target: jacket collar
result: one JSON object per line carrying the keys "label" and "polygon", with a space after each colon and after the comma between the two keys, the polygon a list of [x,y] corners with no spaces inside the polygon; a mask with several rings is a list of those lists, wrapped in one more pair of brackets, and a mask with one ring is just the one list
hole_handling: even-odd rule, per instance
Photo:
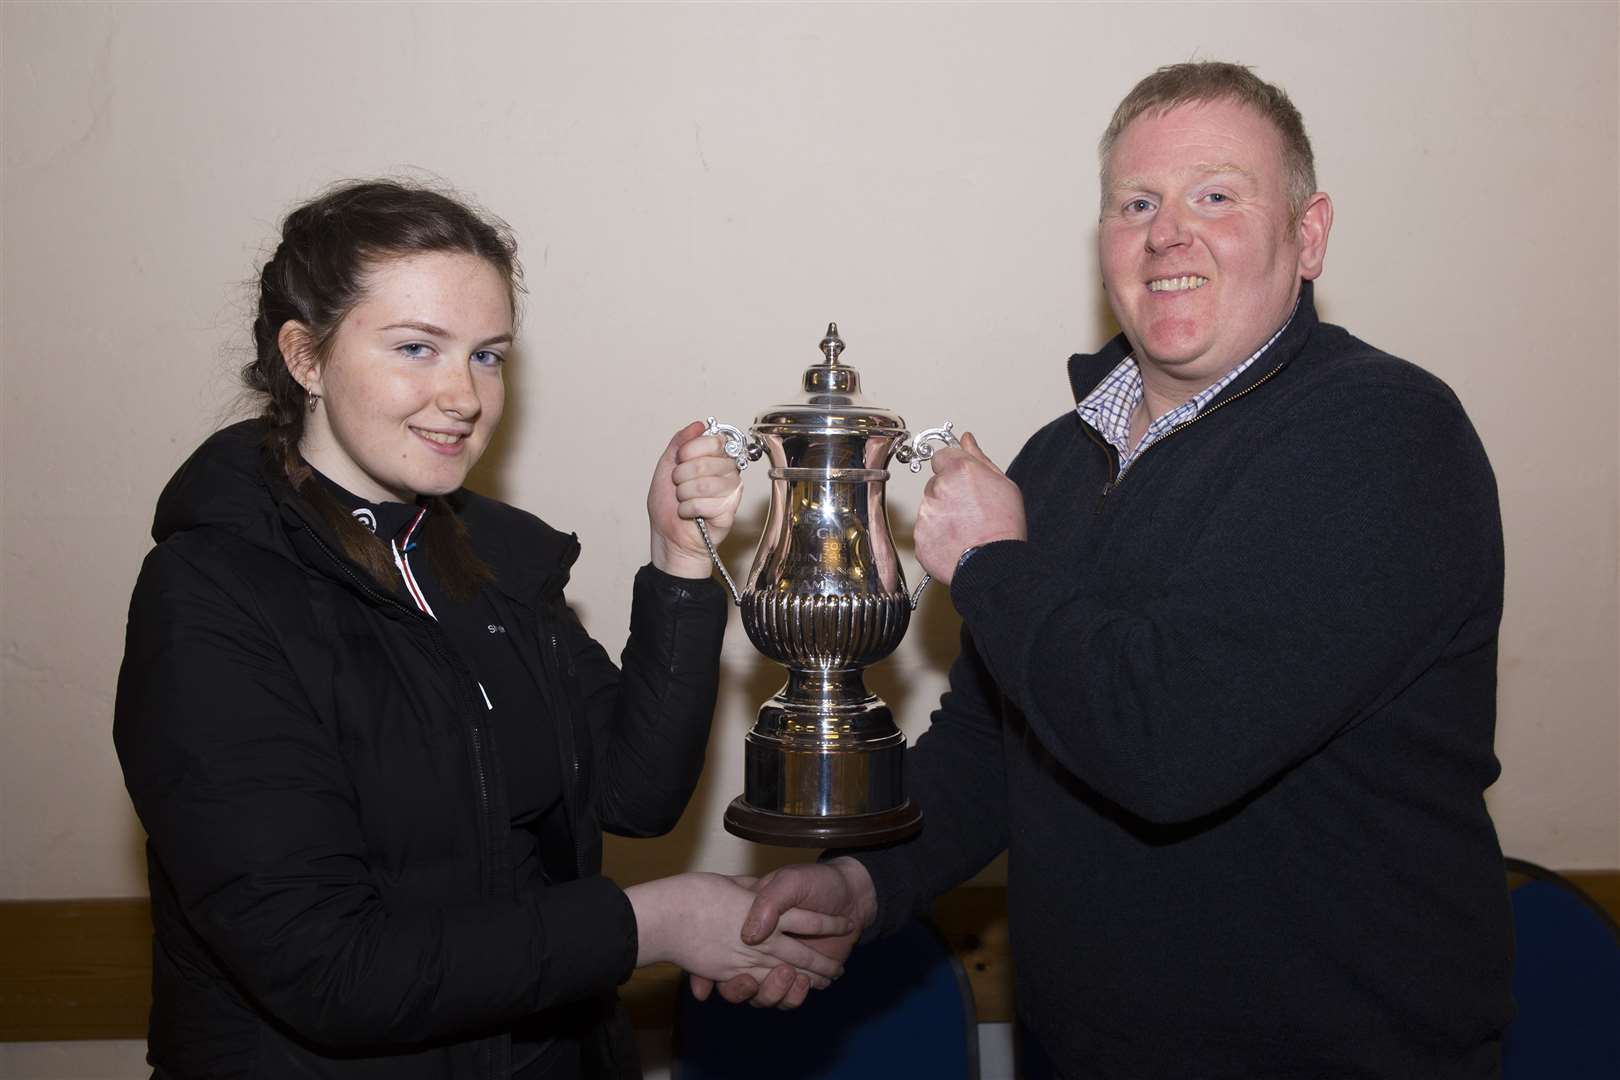
{"label": "jacket collar", "polygon": [[375,502],[356,495],[319,471],[314,469],[312,482],[317,483],[359,522],[381,540],[393,543],[403,551],[410,551],[418,544],[423,531],[421,527],[427,510],[423,505],[393,501]]}
{"label": "jacket collar", "polygon": [[[216,528],[339,580],[350,578],[375,590],[366,573],[345,557],[335,535],[312,506],[289,484],[278,462],[270,461],[264,447],[267,424],[258,418],[231,425],[210,435],[177,470],[159,497],[151,532],[160,543],[169,537],[195,528]],[[497,573],[496,588],[521,604],[560,594],[579,551],[578,538],[551,528],[530,514],[463,489],[446,497],[446,502],[468,528],[475,550]]]}
{"label": "jacket collar", "polygon": [[[1314,282],[1303,280],[1296,308],[1291,321],[1281,335],[1261,357],[1215,397],[1206,408],[1215,406],[1247,390],[1293,360],[1301,351],[1319,322],[1314,305]],[[1068,360],[1068,371],[1071,390],[1077,403],[1085,398],[1132,350],[1122,332],[1113,338],[1098,352],[1091,354],[1074,354]]]}

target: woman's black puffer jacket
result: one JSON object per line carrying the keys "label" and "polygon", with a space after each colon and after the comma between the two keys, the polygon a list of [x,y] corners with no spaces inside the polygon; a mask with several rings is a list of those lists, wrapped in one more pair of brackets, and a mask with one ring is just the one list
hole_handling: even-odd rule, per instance
{"label": "woman's black puffer jacket", "polygon": [[434,622],[352,564],[314,511],[264,462],[258,421],[218,431],[179,470],[159,499],[150,552],[133,593],[116,707],[115,738],[128,789],[147,834],[155,936],[150,1058],[158,1077],[507,1077],[506,1023],[558,1004],[583,1001],[597,1016],[585,1044],[588,1072],[633,1077],[639,1067],[612,989],[630,975],[637,952],[635,920],[622,890],[600,875],[601,831],[650,836],[672,828],[697,782],[706,748],[727,606],[718,584],[670,577],[649,566],[638,572],[622,673],[565,608],[562,591],[579,544],[527,513],[464,491],[452,498],[478,553],[498,574],[486,591],[553,714],[579,878],[514,896],[506,789],[477,686]]}

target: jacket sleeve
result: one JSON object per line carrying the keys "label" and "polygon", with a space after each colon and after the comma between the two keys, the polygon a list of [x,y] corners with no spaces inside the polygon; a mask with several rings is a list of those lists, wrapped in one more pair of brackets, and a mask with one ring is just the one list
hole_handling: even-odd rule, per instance
{"label": "jacket sleeve", "polygon": [[904,783],[907,796],[918,804],[925,816],[922,831],[910,840],[887,848],[847,853],[860,860],[874,879],[880,914],[867,937],[881,936],[897,930],[935,898],[975,874],[1008,846],[1003,735],[999,692],[980,657],[972,635],[964,627],[961,652],[950,668],[948,689],[931,717],[931,725],[904,754]]}
{"label": "jacket sleeve", "polygon": [[1131,813],[1157,824],[1190,821],[1234,804],[1390,701],[1445,654],[1493,646],[1501,589],[1501,538],[1495,484],[1482,447],[1456,400],[1441,384],[1366,380],[1309,395],[1266,431],[1201,524],[1184,564],[1164,567],[1162,585],[1125,603],[1104,603],[1090,567],[1071,565],[1037,544],[1005,540],[982,548],[953,581],[952,595],[998,686],[1062,766]]}
{"label": "jacket sleeve", "polygon": [[406,1044],[461,1034],[609,988],[629,975],[637,952],[635,921],[623,892],[601,877],[563,884],[520,899],[437,906],[382,901],[368,865],[360,815],[334,732],[320,721],[250,590],[231,584],[228,571],[203,570],[219,561],[189,559],[170,542],[149,555],[133,595],[115,713],[115,739],[129,792],[186,922],[242,991],[305,1041],[332,1048]]}
{"label": "jacket sleeve", "polygon": [[589,732],[594,808],[604,830],[624,836],[654,836],[668,832],[677,823],[696,786],[703,767],[718,690],[720,651],[728,614],[725,592],[713,579],[696,580],[667,575],[649,564],[641,568],[634,579],[630,633],[618,668],[571,614],[564,620],[562,645],[579,682]]}

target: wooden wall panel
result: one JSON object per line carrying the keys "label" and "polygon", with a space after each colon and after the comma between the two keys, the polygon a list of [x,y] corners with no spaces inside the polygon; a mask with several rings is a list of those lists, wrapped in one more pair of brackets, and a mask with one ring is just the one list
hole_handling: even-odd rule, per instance
{"label": "wooden wall panel", "polygon": [[[150,997],[150,904],[144,899],[0,902],[0,1041],[59,1041],[107,1038],[131,1039],[145,1036]],[[976,997],[981,1021],[1011,1019],[1011,981],[1006,948],[1005,891],[998,887],[959,889],[940,901],[937,919],[943,932],[961,954]],[[669,1027],[679,971],[668,964],[637,970],[621,992],[637,1027]]]}
{"label": "wooden wall panel", "polygon": [[144,1037],[151,994],[151,923],[147,899],[75,900],[0,903],[0,1040],[59,1040]]}
{"label": "wooden wall panel", "polygon": [[[104,1038],[135,1039],[145,1035],[150,996],[150,929],[148,900],[139,899],[0,902],[0,1041],[61,1041]],[[1004,887],[962,887],[939,899],[934,919],[963,962],[974,991],[980,1021],[1005,1022],[1014,1016]],[[637,971],[622,992],[637,1027],[653,1028],[669,1026],[679,972],[666,964]],[[1620,871],[1574,871],[1566,874],[1620,921]]]}

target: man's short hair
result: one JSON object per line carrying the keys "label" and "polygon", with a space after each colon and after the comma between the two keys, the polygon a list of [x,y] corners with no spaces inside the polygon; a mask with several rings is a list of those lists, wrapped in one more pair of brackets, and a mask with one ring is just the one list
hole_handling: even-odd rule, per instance
{"label": "man's short hair", "polygon": [[1120,134],[1133,120],[1145,113],[1160,116],[1182,105],[1229,100],[1250,108],[1272,123],[1282,138],[1285,188],[1292,213],[1296,219],[1316,187],[1313,152],[1300,114],[1283,89],[1261,80],[1247,66],[1217,61],[1200,61],[1163,66],[1140,81],[1120,103],[1099,142],[1099,155],[1104,171]]}

